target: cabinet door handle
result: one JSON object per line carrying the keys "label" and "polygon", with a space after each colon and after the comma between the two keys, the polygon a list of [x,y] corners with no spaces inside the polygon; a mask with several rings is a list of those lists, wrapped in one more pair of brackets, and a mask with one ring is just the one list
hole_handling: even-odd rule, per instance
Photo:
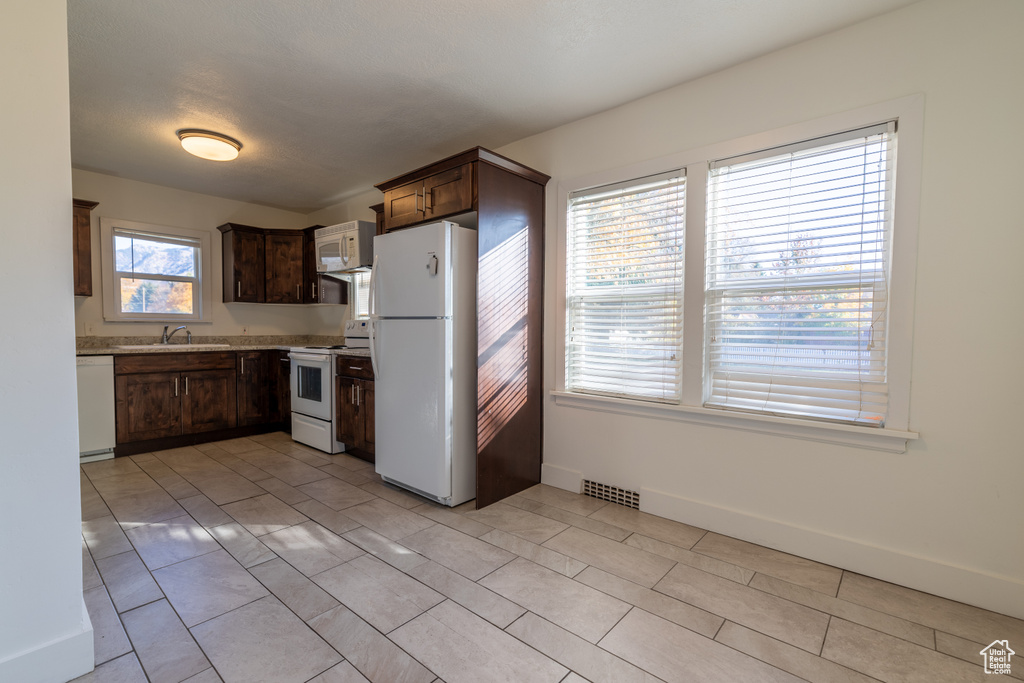
{"label": "cabinet door handle", "polygon": [[315,282],[311,282],[311,300],[315,301],[317,297],[316,290],[316,284]]}
{"label": "cabinet door handle", "polygon": [[239,299],[241,296],[241,280],[237,281],[237,295]]}
{"label": "cabinet door handle", "polygon": [[[429,211],[427,210],[432,210],[432,201],[430,206],[427,205],[427,201],[428,193],[427,189],[424,186],[424,212]],[[432,191],[431,189],[430,194],[432,200]]]}
{"label": "cabinet door handle", "polygon": [[246,374],[244,372],[244,364],[245,358],[243,357],[239,360],[241,361],[241,365],[240,374],[242,375]]}
{"label": "cabinet door handle", "polygon": [[357,407],[361,405],[361,386],[354,384],[353,387],[355,390],[355,404]]}
{"label": "cabinet door handle", "polygon": [[189,377],[185,376],[184,381],[184,392],[186,396],[189,394],[188,383],[188,378]]}
{"label": "cabinet door handle", "polygon": [[179,378],[175,377],[174,380],[174,396],[177,397],[179,396]]}
{"label": "cabinet door handle", "polygon": [[297,297],[300,301],[301,299],[301,283],[299,284],[297,284]]}
{"label": "cabinet door handle", "polygon": [[356,405],[355,390],[355,386],[354,384],[350,386],[350,402],[352,405]]}

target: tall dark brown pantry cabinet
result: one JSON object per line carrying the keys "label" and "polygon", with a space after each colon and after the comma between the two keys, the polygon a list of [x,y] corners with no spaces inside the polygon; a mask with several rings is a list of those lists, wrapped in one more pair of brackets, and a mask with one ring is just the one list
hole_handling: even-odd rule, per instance
{"label": "tall dark brown pantry cabinet", "polygon": [[444,219],[478,230],[477,325],[477,507],[484,507],[540,482],[542,453],[542,355],[544,215],[544,188],[550,177],[479,146],[375,186],[384,193],[383,230],[387,232]]}

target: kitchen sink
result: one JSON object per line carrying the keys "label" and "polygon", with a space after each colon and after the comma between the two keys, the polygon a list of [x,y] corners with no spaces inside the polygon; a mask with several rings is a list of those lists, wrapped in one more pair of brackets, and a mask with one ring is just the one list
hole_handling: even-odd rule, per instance
{"label": "kitchen sink", "polygon": [[186,344],[173,344],[151,343],[152,344],[130,345],[117,345],[112,348],[127,350],[145,350],[166,349],[170,351],[204,350],[223,349],[231,348],[229,344],[204,343]]}

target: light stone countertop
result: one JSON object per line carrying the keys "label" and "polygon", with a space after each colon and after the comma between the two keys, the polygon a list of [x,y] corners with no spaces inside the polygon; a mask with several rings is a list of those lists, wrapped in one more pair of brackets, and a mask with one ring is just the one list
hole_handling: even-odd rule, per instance
{"label": "light stone countertop", "polygon": [[[76,342],[76,355],[81,356],[112,355],[140,355],[187,352],[231,352],[255,350],[288,350],[294,347],[313,346],[330,346],[345,343],[344,337],[301,335],[287,336],[270,336],[194,337],[192,346],[176,339],[166,345],[159,344],[159,337],[77,337]],[[369,350],[361,348],[339,349],[339,355],[364,357],[369,356]]]}

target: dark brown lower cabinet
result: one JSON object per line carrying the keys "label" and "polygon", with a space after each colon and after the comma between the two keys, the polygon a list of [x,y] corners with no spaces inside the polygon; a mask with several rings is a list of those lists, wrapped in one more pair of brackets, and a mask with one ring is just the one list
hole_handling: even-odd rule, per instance
{"label": "dark brown lower cabinet", "polygon": [[338,440],[345,444],[347,452],[355,456],[372,462],[375,449],[375,439],[374,382],[369,360],[339,356],[337,360],[336,381],[337,414],[336,418],[336,435]]}
{"label": "dark brown lower cabinet", "polygon": [[270,393],[267,352],[258,350],[237,353],[237,396],[238,426],[246,426],[267,423],[270,417]]}
{"label": "dark brown lower cabinet", "polygon": [[182,404],[180,396],[181,376],[176,372],[157,372],[117,376],[115,382],[116,410],[116,439],[118,443],[170,437],[182,434]]}
{"label": "dark brown lower cabinet", "polygon": [[187,434],[228,429],[236,426],[236,383],[234,373],[229,370],[209,370],[185,373],[182,376],[183,390],[182,399],[182,433]]}
{"label": "dark brown lower cabinet", "polygon": [[285,431],[290,432],[291,428],[291,409],[290,404],[291,392],[290,381],[291,369],[289,351],[280,350],[268,352],[268,372],[270,376],[270,422],[282,425]]}
{"label": "dark brown lower cabinet", "polygon": [[360,417],[356,396],[356,390],[359,380],[351,377],[336,376],[336,395],[338,407],[336,438],[347,445],[355,446],[357,435],[362,431],[359,427]]}
{"label": "dark brown lower cabinet", "polygon": [[197,352],[125,355],[115,357],[116,455],[126,455],[153,450],[159,450],[219,439],[250,435],[290,426],[289,351],[273,350]]}
{"label": "dark brown lower cabinet", "polygon": [[199,353],[117,356],[114,361],[116,438],[118,445],[160,439],[171,439],[185,435],[224,430],[237,427],[237,411],[235,366],[236,360],[234,352]]}
{"label": "dark brown lower cabinet", "polygon": [[147,373],[117,376],[115,383],[116,411],[117,443],[173,437],[178,435],[233,428],[236,424],[236,394],[234,373],[229,370],[201,370],[179,373],[173,372]]}
{"label": "dark brown lower cabinet", "polygon": [[374,381],[361,380],[361,384],[363,415],[363,432],[362,439],[363,447],[370,453],[375,453],[375,410]]}

